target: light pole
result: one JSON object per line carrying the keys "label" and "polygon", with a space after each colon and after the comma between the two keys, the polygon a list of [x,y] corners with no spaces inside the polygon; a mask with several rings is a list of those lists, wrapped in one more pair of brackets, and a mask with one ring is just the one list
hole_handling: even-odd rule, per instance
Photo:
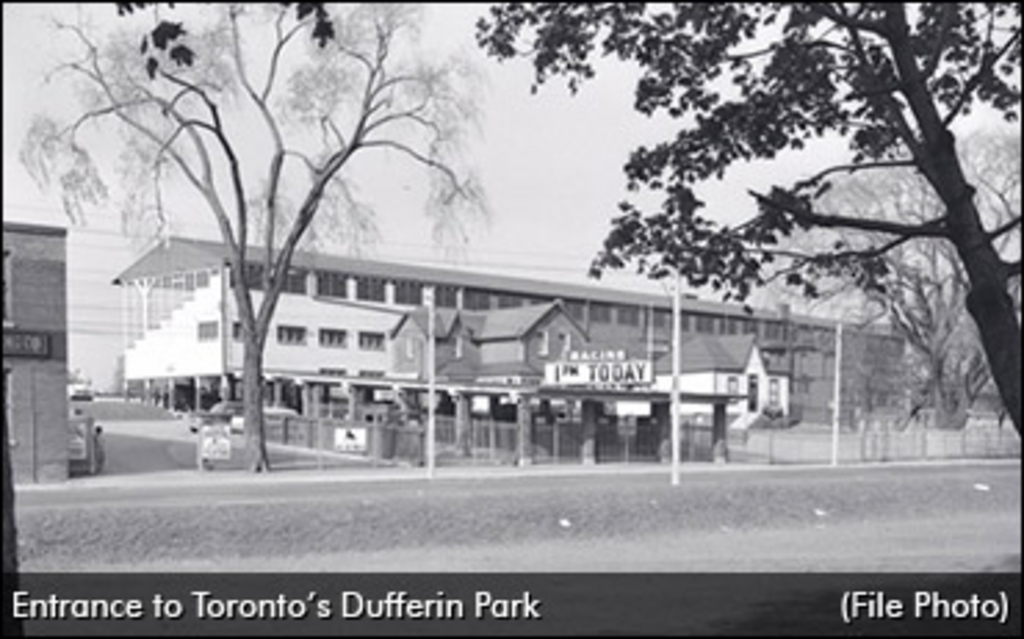
{"label": "light pole", "polygon": [[672,356],[672,379],[671,416],[671,456],[671,485],[676,486],[680,484],[680,463],[679,459],[680,451],[680,409],[679,404],[681,332],[680,305],[680,273],[678,265],[675,270],[675,283],[673,291]]}
{"label": "light pole", "polygon": [[427,304],[428,316],[427,364],[428,372],[428,410],[426,452],[427,479],[433,479],[435,467],[435,379],[436,373],[435,354],[435,294],[434,287],[425,287],[424,294]]}
{"label": "light pole", "polygon": [[831,466],[838,466],[839,439],[840,421],[841,367],[841,352],[843,325],[841,320],[837,324],[835,342],[835,359],[834,382],[833,412],[832,445],[832,453]]}

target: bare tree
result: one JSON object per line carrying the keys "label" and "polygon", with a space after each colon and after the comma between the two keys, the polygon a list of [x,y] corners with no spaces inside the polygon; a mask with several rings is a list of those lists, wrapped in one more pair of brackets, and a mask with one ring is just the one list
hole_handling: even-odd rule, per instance
{"label": "bare tree", "polygon": [[[216,18],[205,30],[186,34],[180,23],[163,22],[143,39],[121,33],[101,45],[83,25],[58,23],[58,29],[78,39],[83,54],[56,69],[77,79],[82,114],[67,126],[39,116],[25,141],[21,158],[40,183],[60,185],[70,216],[82,215],[83,204],[101,201],[107,189],[79,133],[88,123],[122,135],[126,169],[121,176],[133,178],[126,214],[131,220],[148,214],[165,223],[169,211],[163,204],[169,189],[186,184],[213,218],[230,253],[233,293],[244,339],[244,392],[248,465],[257,472],[269,469],[261,408],[263,353],[268,331],[295,252],[316,218],[341,205],[366,217],[352,197],[351,163],[362,152],[388,150],[425,167],[431,186],[427,209],[437,229],[450,231],[465,214],[484,212],[484,200],[475,178],[459,161],[465,131],[476,115],[472,98],[472,69],[460,58],[430,62],[415,54],[421,7],[373,4],[332,8],[333,25],[325,31],[323,10],[291,12],[286,5],[210,7]],[[184,37],[188,44],[167,45]],[[199,20],[189,17],[190,30]]]}
{"label": "bare tree", "polygon": [[[939,426],[957,428],[964,426],[968,412],[992,378],[977,328],[966,307],[970,284],[953,243],[914,240],[905,242],[880,256],[886,274],[874,281],[855,277],[834,279],[820,288],[825,295],[848,294],[853,288],[862,292],[868,314],[885,317],[910,346],[908,371],[914,383],[913,407],[934,406]],[[917,224],[934,217],[943,207],[931,186],[918,174],[903,168],[888,172],[851,176],[839,182],[822,200],[822,210],[863,218]],[[967,176],[980,187],[976,197],[984,224],[997,229],[1020,217],[1020,137],[972,137],[963,142],[961,154]],[[817,231],[816,243],[855,251],[866,250],[880,241],[880,237],[843,231]],[[996,239],[996,249],[1005,261],[1019,260],[1020,234],[1018,226]],[[1019,310],[1019,285],[1012,294]]]}

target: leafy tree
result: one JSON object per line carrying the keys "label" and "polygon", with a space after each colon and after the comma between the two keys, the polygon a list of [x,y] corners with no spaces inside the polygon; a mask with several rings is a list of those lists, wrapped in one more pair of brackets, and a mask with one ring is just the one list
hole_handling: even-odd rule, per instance
{"label": "leafy tree", "polygon": [[[460,58],[430,62],[416,55],[415,44],[422,9],[399,5],[347,5],[327,13],[319,3],[289,4],[203,8],[217,17],[205,28],[164,20],[143,36],[120,33],[101,45],[82,25],[58,24],[81,43],[82,55],[56,69],[75,78],[83,113],[67,126],[40,115],[23,143],[22,160],[41,184],[58,183],[70,215],[80,215],[85,204],[103,201],[108,189],[78,133],[88,124],[121,136],[128,178],[129,215],[164,214],[162,190],[185,184],[217,223],[224,243],[230,250],[234,298],[245,344],[243,377],[248,461],[252,471],[269,470],[262,415],[263,349],[294,252],[315,220],[343,208],[364,210],[352,197],[351,163],[369,151],[389,150],[426,168],[432,186],[426,211],[444,231],[465,214],[484,211],[483,196],[471,172],[457,162],[465,128],[476,116],[470,90],[474,71]],[[119,4],[121,11],[137,10],[147,3]]]}
{"label": "leafy tree", "polygon": [[[880,256],[917,238],[951,243],[967,277],[967,308],[977,324],[992,373],[1015,427],[1020,428],[1021,330],[1008,289],[1011,279],[1020,277],[1020,260],[1003,261],[993,243],[1020,225],[1020,213],[1000,227],[986,227],[977,208],[976,187],[966,176],[953,131],[958,120],[978,106],[993,110],[1009,121],[1018,120],[1020,104],[1020,6],[1016,4],[785,3],[677,3],[670,5],[509,3],[497,5],[478,24],[478,40],[488,53],[502,60],[525,55],[536,69],[534,89],[552,76],[565,76],[572,91],[594,74],[595,51],[638,64],[642,72],[635,91],[635,109],[646,115],[661,114],[680,121],[675,138],[634,150],[624,168],[629,187],[663,194],[662,210],[647,214],[626,202],[591,269],[594,273],[636,262],[640,271],[658,277],[678,267],[692,286],[710,285],[729,298],[745,299],[753,287],[778,277],[814,296],[818,277],[844,273],[879,288],[887,270]],[[831,135],[849,142],[849,163],[826,167],[801,182],[752,193],[760,213],[736,227],[721,225],[700,213],[701,203],[690,188],[743,160],[768,159]],[[886,171],[908,167],[923,176],[942,207],[924,221],[900,221],[823,213],[817,204],[837,174]],[[822,252],[785,250],[779,244],[789,236],[814,228],[845,228],[882,234],[887,239],[862,250],[836,245]]]}

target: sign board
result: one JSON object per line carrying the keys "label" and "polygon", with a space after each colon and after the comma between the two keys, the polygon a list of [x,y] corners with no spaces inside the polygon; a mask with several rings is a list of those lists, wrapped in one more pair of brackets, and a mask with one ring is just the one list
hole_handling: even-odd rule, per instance
{"label": "sign board", "polygon": [[200,429],[200,437],[201,455],[202,459],[213,460],[228,460],[231,456],[231,443],[229,426],[225,425],[203,425]]}
{"label": "sign board", "polygon": [[617,401],[615,404],[615,412],[617,416],[647,417],[651,417],[651,406],[650,402],[622,401]]}
{"label": "sign board", "polygon": [[367,429],[363,428],[357,428],[337,427],[334,433],[334,450],[338,452],[349,452],[364,453],[367,449]]}
{"label": "sign board", "polygon": [[46,333],[23,331],[4,328],[3,334],[3,357],[19,357],[40,358],[44,359],[50,357],[50,336]]}
{"label": "sign board", "polygon": [[69,429],[68,451],[70,460],[85,460],[88,458],[87,435],[89,430],[90,422],[87,418],[70,418],[68,423]]}
{"label": "sign board", "polygon": [[588,386],[611,387],[648,386],[654,383],[653,365],[648,360],[584,361],[574,361],[570,361],[547,363],[545,367],[545,384],[556,386]]}

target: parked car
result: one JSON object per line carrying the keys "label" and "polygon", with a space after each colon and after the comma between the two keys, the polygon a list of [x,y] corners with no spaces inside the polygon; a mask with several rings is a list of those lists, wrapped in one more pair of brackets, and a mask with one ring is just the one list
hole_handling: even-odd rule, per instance
{"label": "parked car", "polygon": [[206,412],[194,412],[189,420],[189,428],[192,433],[197,433],[202,426],[230,424],[232,432],[242,432],[243,428],[242,416],[244,412],[244,404],[239,401],[223,401],[215,404]]}
{"label": "parked car", "polygon": [[[231,433],[240,434],[245,432],[244,409],[243,401],[222,401],[211,407],[210,411],[203,413],[194,413],[189,422],[190,431],[194,433],[198,432],[201,426],[208,425],[218,425],[229,424]],[[286,407],[264,407],[263,411],[264,417],[291,417],[298,416],[298,412]]]}

